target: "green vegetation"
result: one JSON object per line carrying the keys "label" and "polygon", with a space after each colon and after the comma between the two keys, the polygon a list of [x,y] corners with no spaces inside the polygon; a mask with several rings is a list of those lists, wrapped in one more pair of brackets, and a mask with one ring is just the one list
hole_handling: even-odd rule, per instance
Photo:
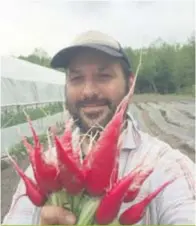
{"label": "green vegetation", "polygon": [[[15,145],[11,148],[8,151],[10,155],[25,155],[27,154],[26,149],[23,144],[22,141],[21,142]],[[45,134],[41,134],[43,135],[39,135],[40,142],[44,145],[48,144],[47,143],[47,135]],[[33,138],[31,137],[26,137],[28,142],[31,144],[33,144]]]}
{"label": "green vegetation", "polygon": [[[24,146],[22,141],[19,143],[12,146],[14,147],[11,147],[8,151],[10,155],[18,156],[22,155],[22,156],[27,154],[26,148]],[[40,142],[43,146],[43,147],[45,151],[47,147],[48,149],[48,138],[46,133],[45,133],[38,135]],[[61,136],[64,130],[64,123],[61,123],[55,126],[57,126],[56,134],[57,136]],[[33,145],[33,138],[31,137],[26,137],[28,142]]]}
{"label": "green vegetation", "polygon": [[53,115],[60,112],[63,112],[63,103],[59,102],[55,102],[57,103],[50,103],[42,107],[32,108],[34,107],[28,108],[24,106],[15,106],[15,109],[17,109],[17,112],[13,110],[10,109],[13,107],[8,107],[11,108],[3,111],[1,111],[1,128],[4,128],[27,122],[26,121],[26,118],[24,113],[23,111],[25,108],[25,112],[30,116],[31,120],[35,120],[46,116],[47,115]]}
{"label": "green vegetation", "polygon": [[[187,43],[182,45],[178,44],[174,45],[166,43],[160,40],[154,43],[149,47],[144,49],[143,54],[142,66],[139,74],[136,89],[136,93],[152,93],[152,92],[161,94],[174,93],[178,94],[182,93],[194,95],[195,89],[195,38],[191,37],[187,42]],[[128,46],[125,50],[128,56],[131,61],[133,66],[133,70],[135,71],[139,60],[139,50],[134,50],[129,47]]]}
{"label": "green vegetation", "polygon": [[133,96],[133,102],[145,103],[146,102],[163,102],[167,103],[168,102],[175,101],[179,102],[180,101],[194,101],[194,97],[189,95],[181,94],[166,94],[162,95],[162,94],[149,93],[147,94],[137,94]]}
{"label": "green vegetation", "polygon": [[[140,70],[136,87],[136,93],[156,93],[165,94],[169,93],[184,94],[189,94],[194,95],[195,89],[195,37],[191,36],[185,44],[170,44],[163,41],[159,39],[146,48],[144,48],[143,55],[142,66]],[[36,49],[33,53],[28,56],[19,56],[19,58],[47,67],[50,67],[51,58],[44,50],[40,49]],[[140,50],[134,49],[128,46],[124,48],[129,58],[132,65],[133,71],[135,72],[139,59]]]}
{"label": "green vegetation", "polygon": [[30,55],[26,56],[22,56],[21,54],[18,58],[24,60],[25,60],[32,63],[37,64],[41,66],[50,67],[50,64],[51,58],[47,53],[47,52],[42,49],[38,49],[36,48]]}

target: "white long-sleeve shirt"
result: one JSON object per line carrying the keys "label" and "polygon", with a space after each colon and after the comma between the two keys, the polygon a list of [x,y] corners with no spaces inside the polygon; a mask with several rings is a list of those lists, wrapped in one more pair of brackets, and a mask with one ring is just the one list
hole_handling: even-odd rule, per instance
{"label": "white long-sleeve shirt", "polygon": [[[123,203],[119,212],[119,216],[123,212],[134,203],[138,202],[165,182],[176,176],[180,177],[168,186],[154,199],[152,201],[147,208],[144,216],[141,221],[136,224],[141,225],[194,225],[196,224],[195,213],[196,213],[195,208],[195,182],[196,178],[195,171],[195,164],[186,156],[178,150],[172,148],[166,143],[139,130],[131,115],[129,114],[128,124],[122,144],[122,149],[120,155],[119,178],[126,175],[128,173],[145,158],[145,162],[154,167],[154,171],[147,179],[142,186],[140,192],[135,200],[129,203]],[[16,225],[38,225],[40,220],[40,208],[33,205],[27,197],[21,197],[18,201],[13,210],[8,212],[2,224],[9,225],[13,224]],[[13,197],[12,204],[13,205],[18,196],[25,193],[25,187],[23,181],[20,180],[18,187]],[[29,166],[25,173],[30,177],[33,178],[33,173],[31,167]]]}

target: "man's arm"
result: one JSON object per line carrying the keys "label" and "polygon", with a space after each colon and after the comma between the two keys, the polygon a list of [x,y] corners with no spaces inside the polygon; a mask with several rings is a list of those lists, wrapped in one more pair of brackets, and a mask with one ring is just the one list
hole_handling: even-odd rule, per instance
{"label": "man's arm", "polygon": [[[39,208],[32,204],[32,203],[27,196],[22,196],[24,197],[19,198],[20,196],[26,193],[26,189],[24,184],[22,180],[20,180],[20,181],[17,188],[15,193],[12,199],[12,203],[10,208],[8,212],[3,221],[3,224],[6,225],[37,225],[39,224],[40,214],[40,208]],[[33,179],[34,179],[33,172],[31,166],[29,166],[25,173],[27,176]]]}
{"label": "man's arm", "polygon": [[195,203],[196,205],[195,198],[195,166],[193,162],[185,156],[183,154],[180,158],[176,159],[176,161],[172,164],[171,168],[166,170],[161,173],[156,175],[156,180],[157,186],[163,183],[169,179],[168,174],[169,173],[176,172],[176,175],[180,174],[180,177],[166,188],[157,198],[156,201],[158,223],[162,225],[195,225],[196,222],[195,217]]}

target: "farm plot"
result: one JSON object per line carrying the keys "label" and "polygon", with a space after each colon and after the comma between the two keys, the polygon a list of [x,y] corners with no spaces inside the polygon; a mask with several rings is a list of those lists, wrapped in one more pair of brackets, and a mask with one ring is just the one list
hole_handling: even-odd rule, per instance
{"label": "farm plot", "polygon": [[130,105],[130,111],[134,116],[138,122],[142,131],[149,133],[154,136],[156,136],[160,139],[170,144],[174,148],[176,148],[188,156],[194,161],[195,159],[195,107],[194,102],[190,101],[173,101],[169,102],[163,101],[157,102],[153,101],[141,102],[136,101]]}

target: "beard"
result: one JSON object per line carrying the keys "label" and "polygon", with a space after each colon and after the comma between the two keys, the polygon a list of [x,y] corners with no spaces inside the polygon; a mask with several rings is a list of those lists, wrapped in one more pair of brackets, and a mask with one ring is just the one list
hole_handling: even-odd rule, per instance
{"label": "beard", "polygon": [[[97,133],[96,139],[97,138],[98,138],[100,133],[98,132],[102,131],[114,115],[118,106],[124,97],[129,91],[129,84],[127,83],[124,94],[115,101],[110,100],[106,98],[101,98],[97,96],[99,95],[93,94],[95,95],[90,98],[84,98],[83,100],[79,100],[75,102],[74,103],[70,101],[69,97],[66,94],[66,108],[72,117],[74,121],[76,126],[80,129],[81,133],[85,134],[89,131],[93,136]],[[104,110],[102,111],[95,112],[95,114],[85,114],[85,113],[82,109],[86,106],[90,105],[92,104],[98,106],[104,106]]]}
{"label": "beard", "polygon": [[[86,99],[78,102],[74,104],[70,103],[69,99],[66,99],[66,107],[73,119],[75,123],[75,125],[79,127],[81,132],[85,134],[85,133],[89,132],[93,135],[98,132],[102,131],[103,129],[108,123],[112,118],[117,108],[118,104],[114,104],[110,101],[106,99],[98,99],[97,97],[93,97],[90,99]],[[93,114],[85,114],[83,110],[81,109],[86,106],[91,104],[93,104],[99,106],[104,106],[105,110],[103,111],[94,112]]]}

